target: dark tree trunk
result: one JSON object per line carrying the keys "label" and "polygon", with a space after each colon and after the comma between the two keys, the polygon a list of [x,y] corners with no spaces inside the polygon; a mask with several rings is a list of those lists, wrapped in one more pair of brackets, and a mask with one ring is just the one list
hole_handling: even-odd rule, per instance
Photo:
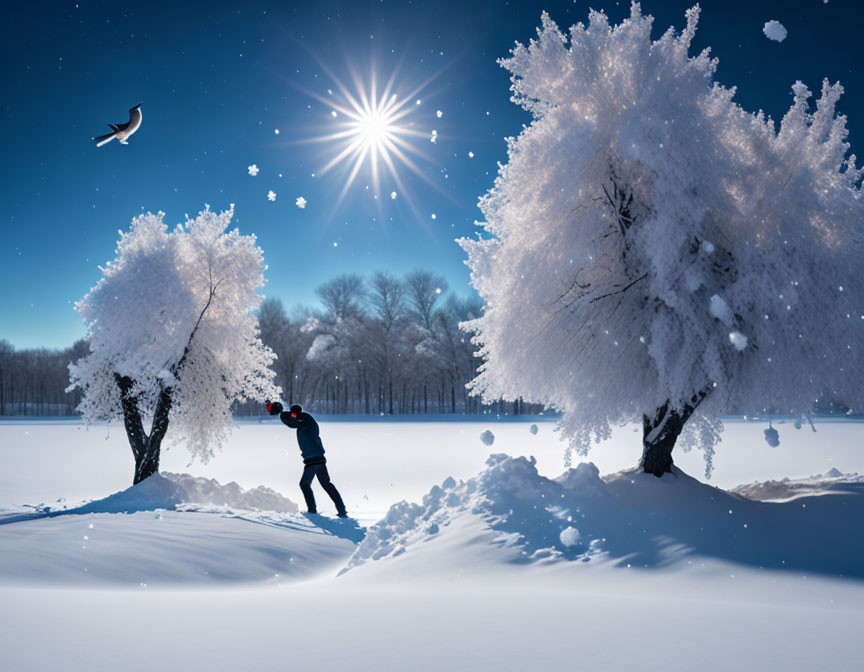
{"label": "dark tree trunk", "polygon": [[671,472],[673,464],[672,453],[676,442],[685,424],[701,402],[708,394],[707,390],[697,394],[679,410],[670,407],[670,401],[668,401],[656,411],[652,417],[643,414],[643,454],[640,462],[640,466],[643,472],[652,474],[658,477]]}
{"label": "dark tree trunk", "polygon": [[120,390],[125,428],[135,462],[135,469],[133,477],[133,486],[158,472],[162,441],[167,431],[169,420],[169,413],[172,405],[171,388],[166,388],[162,390],[158,399],[149,436],[145,433],[136,397],[131,394],[135,382],[129,377],[115,374],[115,380]]}

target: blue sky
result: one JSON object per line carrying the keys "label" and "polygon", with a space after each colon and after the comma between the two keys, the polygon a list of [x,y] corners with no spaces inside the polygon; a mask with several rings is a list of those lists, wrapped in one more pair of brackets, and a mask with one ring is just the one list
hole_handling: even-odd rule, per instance
{"label": "blue sky", "polygon": [[[530,40],[545,8],[562,27],[587,19],[589,5],[604,9],[616,23],[629,13],[629,2],[503,2],[499,0],[390,2],[101,2],[24,2],[5,9],[0,35],[0,115],[2,244],[0,248],[0,335],[19,347],[63,347],[85,334],[73,304],[99,279],[98,265],[112,258],[117,234],[138,212],[163,210],[172,225],[210,204],[216,210],[235,203],[235,221],[243,233],[256,233],[269,265],[267,295],[282,297],[287,305],[315,303],[314,287],[340,273],[386,269],[399,274],[419,266],[440,272],[457,295],[472,292],[456,237],[476,233],[477,199],[492,186],[498,162],[506,160],[505,136],[517,134],[529,117],[509,101],[509,79],[495,59],[506,56],[515,41]],[[709,46],[720,61],[718,81],[738,87],[737,101],[749,110],[764,109],[778,120],[791,102],[791,85],[798,78],[818,92],[823,77],[841,81],[848,89],[839,107],[848,116],[853,150],[864,129],[864,82],[855,66],[864,56],[860,32],[864,10],[854,1],[753,2],[705,0],[695,48]],[[340,152],[339,141],[309,142],[342,129],[345,115],[333,117],[330,102],[340,97],[335,78],[354,90],[352,72],[368,86],[374,72],[380,83],[396,73],[392,90],[400,101],[411,94],[410,112],[398,122],[424,135],[409,140],[424,156],[411,155],[420,175],[397,163],[401,187],[385,172],[377,196],[366,163],[341,201],[336,204],[347,180],[346,162],[322,176],[321,169]],[[129,107],[144,100],[142,128],[125,147],[114,142],[97,149],[90,138],[108,131],[106,123],[126,121]],[[681,28],[689,1],[644,1],[642,11],[655,15],[655,35],[672,24]],[[771,42],[761,33],[764,22],[776,18],[789,30],[784,43]],[[251,163],[260,168],[257,177],[246,172]],[[294,204],[301,195],[308,203],[302,210]]]}

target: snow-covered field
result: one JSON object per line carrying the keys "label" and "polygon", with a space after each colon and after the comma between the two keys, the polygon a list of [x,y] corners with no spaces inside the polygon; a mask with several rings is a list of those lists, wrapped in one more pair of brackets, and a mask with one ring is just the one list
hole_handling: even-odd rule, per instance
{"label": "snow-covered field", "polygon": [[[242,423],[222,453],[206,465],[192,464],[179,448],[163,455],[162,472],[190,473],[198,479],[167,475],[105,500],[131,483],[132,457],[121,428],[82,430],[69,422],[0,421],[0,667],[11,670],[224,669],[524,670],[529,669],[766,670],[861,669],[860,627],[864,614],[864,481],[849,472],[864,473],[864,423],[817,421],[817,433],[775,421],[781,444],[774,449],[764,442],[762,424],[730,422],[716,456],[712,486],[750,485],[730,494],[705,485],[699,453],[677,455],[682,474],[656,478],[619,472],[635,464],[640,436],[625,427],[589,456],[599,469],[584,465],[565,473],[562,448],[550,423],[537,418],[522,421],[420,422],[320,420],[332,476],[358,523],[334,520],[332,505],[315,484],[322,517],[298,514],[300,462],[293,433],[274,423]],[[485,429],[495,434],[491,447],[479,439]],[[79,513],[63,512],[92,499]]]}

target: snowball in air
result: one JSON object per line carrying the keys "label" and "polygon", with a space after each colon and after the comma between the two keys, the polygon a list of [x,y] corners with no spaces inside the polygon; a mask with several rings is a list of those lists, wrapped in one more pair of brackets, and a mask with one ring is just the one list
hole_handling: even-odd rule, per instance
{"label": "snowball in air", "polygon": [[247,169],[250,176],[255,176],[259,173],[259,169],[257,165],[255,164],[251,164],[253,165],[249,165]]}
{"label": "snowball in air", "polygon": [[274,134],[278,135],[280,132],[278,128],[274,129]]}
{"label": "snowball in air", "polygon": [[267,194],[267,196],[268,200],[272,202],[276,200],[276,193],[271,190],[269,190]]}
{"label": "snowball in air", "polygon": [[469,151],[468,153],[468,157],[473,159],[474,155],[473,151]]}
{"label": "snowball in air", "polygon": [[390,195],[391,199],[395,200],[397,196],[397,192],[394,191],[390,193]]}
{"label": "snowball in air", "polygon": [[494,443],[495,439],[494,435],[491,431],[487,429],[481,433],[480,438],[484,445],[490,446]]}
{"label": "snowball in air", "polygon": [[709,304],[709,311],[711,315],[728,326],[731,326],[733,318],[732,312],[725,300],[717,294],[711,296]]}
{"label": "snowball in air", "polygon": [[306,207],[307,202],[305,198],[301,196],[296,199],[295,203],[298,208],[303,209]]}
{"label": "snowball in air", "polygon": [[748,344],[748,340],[746,336],[739,331],[734,331],[729,334],[729,339],[732,344],[738,351],[742,351],[746,348]]}
{"label": "snowball in air", "polygon": [[532,424],[531,426],[530,424],[529,430],[531,434],[535,435],[539,432],[538,427],[536,424]]}
{"label": "snowball in air", "polygon": [[580,543],[581,536],[578,530],[571,526],[569,526],[560,533],[559,537],[562,544],[567,547],[572,547]]}
{"label": "snowball in air", "polygon": [[437,118],[441,118],[443,116],[443,112],[441,110],[437,110],[436,113]]}
{"label": "snowball in air", "polygon": [[432,213],[430,218],[434,220],[437,219],[437,215],[436,213]]}
{"label": "snowball in air", "polygon": [[764,23],[763,31],[767,38],[781,43],[787,36],[787,31],[783,25],[778,21],[772,20]]}

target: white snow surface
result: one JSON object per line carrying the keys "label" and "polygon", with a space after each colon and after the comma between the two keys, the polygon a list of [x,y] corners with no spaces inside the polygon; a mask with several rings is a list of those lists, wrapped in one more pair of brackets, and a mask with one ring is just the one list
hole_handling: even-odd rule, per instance
{"label": "white snow surface", "polygon": [[[172,475],[187,462],[185,451],[166,451],[163,475],[127,490],[132,459],[122,431],[97,426],[81,432],[71,423],[0,421],[0,512],[0,648],[6,670],[77,670],[228,669],[284,670],[287,666],[383,670],[570,669],[575,653],[584,669],[705,670],[752,669],[754,660],[765,670],[857,669],[864,604],[861,476],[843,474],[850,468],[864,471],[864,423],[817,423],[818,434],[774,418],[784,441],[779,449],[764,445],[761,424],[731,422],[715,473],[717,482],[764,481],[770,473],[779,484],[751,483],[748,493],[724,492],[679,472],[660,479],[620,470],[638,457],[639,435],[623,427],[591,462],[562,470],[562,444],[551,430],[532,436],[525,429],[544,420],[472,422],[339,422],[319,416],[332,475],[353,514],[370,523],[365,540],[354,521],[243,508],[264,504],[258,496],[234,500],[261,485],[294,496],[301,466],[294,436],[274,420],[240,424],[222,452],[206,464],[187,465],[192,475]],[[121,493],[91,502],[89,511],[59,511],[58,495],[71,502],[121,489]],[[476,434],[484,425],[495,429],[497,454],[490,457]],[[781,480],[817,463],[840,466],[806,479]],[[174,625],[157,628],[156,640],[142,641],[141,623],[162,623],[167,613]],[[658,638],[668,639],[672,655],[644,656]],[[680,453],[677,462],[699,472],[699,456]],[[716,646],[719,631],[736,646]],[[324,513],[333,509],[315,485]]]}
{"label": "white snow surface", "polygon": [[734,488],[730,491],[752,500],[781,502],[793,500],[805,496],[815,496],[847,492],[852,493],[860,493],[864,483],[864,476],[855,473],[845,474],[835,468],[831,468],[827,472],[801,479],[792,479],[772,480],[741,485]]}
{"label": "white snow surface", "polygon": [[[163,472],[140,483],[102,499],[88,502],[73,510],[79,513],[125,513],[161,509],[173,509],[182,504],[207,504],[251,510],[266,510],[278,512],[298,512],[298,505],[269,488],[261,486],[245,490],[233,481],[223,486],[214,479]],[[41,507],[39,511],[50,512],[57,510],[50,507]]]}
{"label": "white snow surface", "polygon": [[[419,505],[405,502],[394,505],[383,519],[371,527],[348,564],[350,569],[375,560],[405,558],[418,573],[429,561],[428,542],[474,520],[480,545],[499,549],[499,561],[517,564],[560,561],[603,562],[618,566],[651,568],[685,564],[688,560],[710,558],[756,569],[792,570],[864,579],[864,538],[859,534],[864,513],[864,479],[850,480],[843,477],[820,481],[814,487],[855,497],[813,497],[803,508],[800,502],[759,503],[701,483],[677,469],[661,478],[633,471],[618,472],[601,479],[595,465],[586,462],[552,480],[536,470],[536,460],[496,454],[489,457],[486,470],[462,483],[451,478],[432,488]],[[447,562],[471,562],[478,539],[462,546],[460,555],[450,547]],[[564,532],[576,525],[578,533]]]}

